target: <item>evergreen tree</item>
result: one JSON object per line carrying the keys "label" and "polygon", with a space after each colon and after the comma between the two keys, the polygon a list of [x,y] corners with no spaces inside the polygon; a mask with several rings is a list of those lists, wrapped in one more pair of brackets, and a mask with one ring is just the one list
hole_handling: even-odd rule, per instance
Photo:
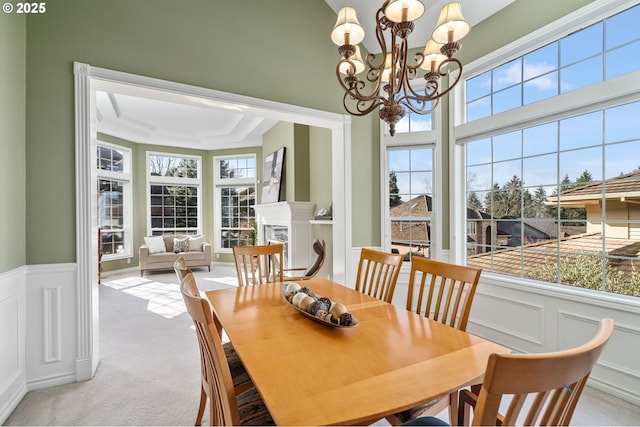
{"label": "evergreen tree", "polygon": [[468,194],[467,199],[467,208],[473,210],[478,210],[482,211],[483,210],[483,206],[482,202],[475,191],[472,191]]}
{"label": "evergreen tree", "polygon": [[498,183],[493,186],[498,188],[493,197],[493,217],[497,218],[501,218],[505,216],[511,216],[520,217],[522,210],[521,202],[522,196],[522,181],[515,174],[510,181],[509,181],[500,189]]}
{"label": "evergreen tree", "polygon": [[400,195],[400,191],[397,184],[397,177],[395,171],[392,170],[389,175],[389,207],[392,208],[401,204],[402,202]]}
{"label": "evergreen tree", "polygon": [[546,191],[543,186],[539,186],[534,193],[532,199],[532,204],[534,212],[532,217],[537,218],[544,218],[548,216],[548,208],[545,204],[546,198],[547,198]]}
{"label": "evergreen tree", "polygon": [[583,185],[587,183],[591,183],[593,181],[593,177],[591,173],[587,170],[585,169],[582,173],[576,180],[575,186],[579,186]]}

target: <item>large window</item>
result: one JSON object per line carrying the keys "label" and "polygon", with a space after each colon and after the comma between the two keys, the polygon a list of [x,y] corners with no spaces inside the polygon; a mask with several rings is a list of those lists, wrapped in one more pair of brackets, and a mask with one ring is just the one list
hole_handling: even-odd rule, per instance
{"label": "large window", "polygon": [[607,18],[526,54],[471,78],[466,81],[466,103],[467,121],[475,120],[556,96],[620,76],[640,69],[640,29],[637,24],[640,20],[640,6],[636,6],[628,10]]}
{"label": "large window", "polygon": [[131,153],[128,149],[99,142],[97,146],[97,204],[98,226],[101,230],[101,252],[104,260],[132,257],[131,210]]}
{"label": "large window", "polygon": [[256,164],[255,155],[246,155],[218,157],[214,158],[214,185],[215,189],[214,204],[216,231],[215,243],[217,251],[230,252],[232,247],[250,245],[256,243],[255,214],[254,208],[256,195]]}
{"label": "large window", "polygon": [[436,154],[435,148],[437,136],[433,124],[440,116],[437,111],[422,115],[405,108],[405,116],[396,126],[397,134],[393,137],[385,135],[383,139],[382,152],[384,162],[382,183],[385,196],[382,207],[383,229],[383,248],[392,252],[403,254],[408,262],[414,256],[434,258],[432,231],[438,226],[434,225],[435,208],[440,203],[434,199],[434,173]]}
{"label": "large window", "polygon": [[201,157],[159,153],[148,153],[147,174],[149,185],[149,205],[148,227],[151,235],[159,235],[175,233],[188,234],[201,234],[201,205],[200,201],[201,189]]}
{"label": "large window", "polygon": [[[467,264],[482,267],[484,271],[640,297],[640,160],[634,153],[640,153],[640,128],[636,125],[640,112],[640,27],[631,23],[640,21],[640,6],[636,6],[577,29],[568,35],[469,78],[466,83],[466,115],[468,124],[456,127],[456,135],[464,153],[466,213],[466,254]],[[497,114],[516,109],[517,115]]]}
{"label": "large window", "polygon": [[411,256],[430,257],[431,235],[431,222],[433,210],[433,149],[422,144],[418,145],[402,147],[391,147],[387,149],[389,176],[388,225],[390,230],[391,240],[391,251],[405,255],[406,260],[410,260]]}

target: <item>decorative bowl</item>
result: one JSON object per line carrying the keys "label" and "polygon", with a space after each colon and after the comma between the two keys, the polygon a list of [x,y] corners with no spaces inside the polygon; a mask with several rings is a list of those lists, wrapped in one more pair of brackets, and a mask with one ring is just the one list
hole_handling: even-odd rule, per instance
{"label": "decorative bowl", "polygon": [[[286,296],[285,290],[288,285],[283,285],[281,289],[282,291],[282,296],[285,302],[290,306],[306,317],[318,323],[328,326],[338,328],[352,328],[358,326],[359,322],[356,318],[352,316],[352,323],[349,325],[342,325],[325,320],[310,313],[296,306],[289,301]],[[315,296],[320,297],[319,294]]]}

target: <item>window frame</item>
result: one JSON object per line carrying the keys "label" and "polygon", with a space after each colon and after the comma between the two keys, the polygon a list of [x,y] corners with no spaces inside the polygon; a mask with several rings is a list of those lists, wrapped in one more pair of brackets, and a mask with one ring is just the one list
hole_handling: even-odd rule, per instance
{"label": "window frame", "polygon": [[[164,185],[193,186],[197,187],[198,194],[197,199],[197,217],[198,225],[196,229],[195,234],[199,235],[203,233],[202,214],[203,189],[202,182],[202,156],[185,154],[173,152],[147,151],[145,155],[146,193],[146,220],[147,236],[153,235],[154,230],[151,223],[151,185]],[[197,163],[197,177],[195,178],[156,176],[151,176],[150,165],[150,156],[158,156],[171,157],[195,160]],[[162,234],[167,234],[165,230],[171,230],[163,227]]]}
{"label": "window frame", "polygon": [[[431,228],[430,259],[443,260],[444,253],[442,242],[442,223],[442,170],[442,133],[441,128],[442,118],[441,107],[432,110],[432,130],[425,131],[403,132],[396,133],[393,137],[385,133],[385,123],[380,120],[380,133],[381,137],[380,150],[381,174],[380,178],[381,194],[382,194],[380,207],[381,217],[381,248],[385,251],[391,251],[391,219],[389,213],[389,171],[388,150],[396,148],[416,148],[421,147],[433,149],[432,169],[433,184]],[[410,263],[403,263],[402,270],[408,272],[410,268]]]}
{"label": "window frame", "polygon": [[[124,238],[123,242],[124,250],[123,254],[102,254],[102,261],[125,259],[133,257],[133,185],[132,162],[132,151],[130,148],[99,140],[96,140],[96,150],[102,147],[112,150],[121,151],[123,154],[123,168],[122,172],[109,171],[98,168],[97,163],[98,159],[96,156],[96,166],[95,164],[96,176],[95,184],[96,188],[96,204],[99,193],[97,189],[98,182],[102,180],[117,181],[123,183],[123,228],[122,230]],[[101,245],[102,241],[97,243]],[[96,220],[98,221],[97,215]]]}
{"label": "window frame", "polygon": [[[463,81],[452,91],[451,116],[450,125],[453,129],[450,142],[450,174],[453,220],[450,228],[451,242],[451,261],[466,265],[466,142],[494,135],[525,128],[640,100],[640,70],[602,82],[470,122],[465,124],[465,85]],[[588,26],[637,5],[637,1],[602,0],[586,6],[564,17],[465,66],[465,81],[490,70],[498,64],[504,64]],[[504,275],[487,271],[483,274],[501,282],[513,284],[525,283],[529,286],[544,288],[551,284],[521,277]],[[616,299],[633,298],[622,295],[567,286],[562,286],[562,291],[588,295]],[[457,241],[455,236],[461,236]]]}
{"label": "window frame", "polygon": [[[221,189],[229,187],[244,187],[253,186],[257,198],[258,182],[258,166],[256,153],[247,153],[243,154],[213,156],[213,214],[214,216],[213,245],[215,253],[232,254],[232,248],[223,248],[221,243],[220,235],[222,227],[222,206],[219,202],[221,195]],[[255,166],[255,174],[253,178],[249,177],[241,178],[219,178],[220,170],[220,162],[224,160],[237,159],[240,158],[253,158]]]}

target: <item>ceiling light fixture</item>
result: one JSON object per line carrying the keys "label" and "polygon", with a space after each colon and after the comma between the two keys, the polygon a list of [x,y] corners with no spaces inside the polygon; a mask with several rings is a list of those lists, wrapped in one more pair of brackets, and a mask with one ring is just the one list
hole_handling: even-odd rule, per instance
{"label": "ceiling light fixture", "polygon": [[[427,114],[437,106],[439,99],[450,91],[459,81],[462,73],[462,63],[453,56],[462,48],[459,42],[470,30],[470,24],[463,18],[460,2],[446,4],[441,11],[438,22],[423,52],[417,52],[412,65],[408,61],[408,37],[414,29],[414,21],[421,17],[426,9],[420,0],[386,0],[376,14],[376,35],[381,51],[380,55],[368,54],[363,62],[358,44],[364,39],[365,33],[357,18],[355,9],[346,6],[339,11],[336,24],[331,34],[332,41],[337,45],[341,58],[336,68],[336,75],[344,91],[343,104],[348,113],[358,116],[366,115],[381,106],[378,116],[388,124],[391,137],[395,134],[395,124],[405,116],[405,107],[418,114]],[[454,82],[445,90],[440,91],[439,79],[450,72],[447,65],[455,63],[459,72]],[[420,70],[424,69],[424,88],[412,84]],[[366,69],[365,81],[357,76]]]}

